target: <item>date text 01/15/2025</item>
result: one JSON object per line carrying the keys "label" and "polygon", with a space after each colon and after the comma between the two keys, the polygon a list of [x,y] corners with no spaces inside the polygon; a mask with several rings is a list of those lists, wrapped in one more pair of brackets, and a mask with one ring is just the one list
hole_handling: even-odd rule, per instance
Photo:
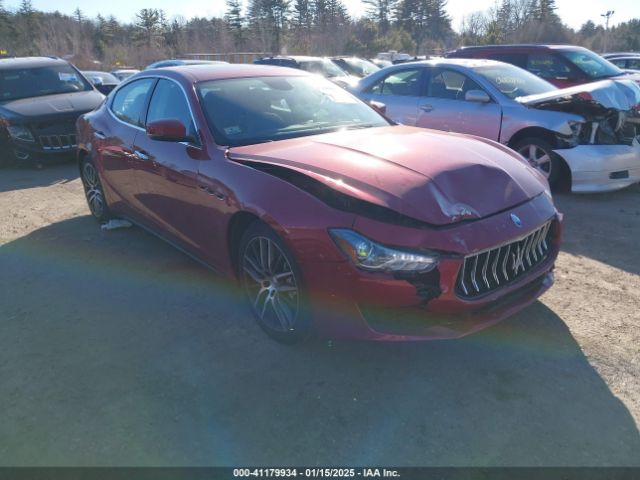
{"label": "date text 01/15/2025", "polygon": [[296,468],[238,468],[233,470],[233,476],[236,478],[248,478],[252,477],[265,478],[279,478],[297,477],[308,478],[354,478],[358,477],[369,478],[388,478],[401,477],[397,470],[374,468],[363,468],[359,469],[351,468],[306,468],[302,469]]}

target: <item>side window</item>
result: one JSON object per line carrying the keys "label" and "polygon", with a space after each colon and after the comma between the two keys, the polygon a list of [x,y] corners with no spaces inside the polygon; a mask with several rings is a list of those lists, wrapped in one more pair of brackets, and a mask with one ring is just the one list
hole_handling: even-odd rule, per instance
{"label": "side window", "polygon": [[623,68],[627,68],[631,69],[640,70],[640,59],[628,59],[625,67],[621,67]]}
{"label": "side window", "polygon": [[187,133],[190,137],[196,138],[197,137],[187,100],[180,86],[176,83],[170,80],[160,79],[153,93],[149,106],[147,117],[147,123],[159,120],[174,119],[178,120],[186,127]]}
{"label": "side window", "polygon": [[569,78],[573,77],[572,72],[568,65],[559,58],[549,53],[533,53],[529,55],[526,69],[539,76],[546,79]]}
{"label": "side window", "polygon": [[522,68],[526,68],[527,58],[526,54],[522,53],[496,53],[488,56],[488,58],[494,60],[503,62],[511,64]]}
{"label": "side window", "polygon": [[470,90],[483,90],[477,83],[461,73],[451,70],[441,69],[443,70],[434,70],[428,84],[428,96],[438,98],[454,100],[464,100],[466,92]]}
{"label": "side window", "polygon": [[112,112],[120,119],[125,122],[133,125],[142,127],[143,123],[142,118],[146,100],[150,89],[155,80],[150,78],[135,81],[118,90],[115,95],[111,105]]}
{"label": "side window", "polygon": [[393,73],[387,76],[369,88],[368,93],[383,95],[416,96],[420,95],[420,79],[423,68],[415,68],[413,69],[404,69]]}
{"label": "side window", "polygon": [[619,67],[623,69],[626,68],[626,63],[628,62],[624,59],[612,59],[608,61]]}

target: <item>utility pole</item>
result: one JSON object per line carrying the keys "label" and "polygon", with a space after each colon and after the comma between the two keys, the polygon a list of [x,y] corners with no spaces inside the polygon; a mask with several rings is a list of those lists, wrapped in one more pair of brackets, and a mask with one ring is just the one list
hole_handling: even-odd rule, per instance
{"label": "utility pole", "polygon": [[610,17],[616,12],[612,10],[610,10],[600,16],[606,18],[605,31],[604,42],[604,46],[603,53],[607,53],[608,51],[608,43],[609,27],[609,23]]}

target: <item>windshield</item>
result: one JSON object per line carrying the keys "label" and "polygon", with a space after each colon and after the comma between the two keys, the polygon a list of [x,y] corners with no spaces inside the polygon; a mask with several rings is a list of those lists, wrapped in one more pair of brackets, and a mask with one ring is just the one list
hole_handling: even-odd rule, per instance
{"label": "windshield", "polygon": [[331,61],[327,59],[321,59],[319,60],[303,61],[299,61],[300,67],[304,70],[312,73],[321,75],[330,78],[347,75],[344,71],[337,66]]}
{"label": "windshield", "polygon": [[305,77],[270,77],[238,78],[208,81],[198,84],[197,91],[208,123],[218,145],[240,146],[349,129],[376,127],[390,125],[385,119],[371,108],[340,87],[324,79]]}
{"label": "windshield", "polygon": [[380,68],[371,62],[364,60],[356,58],[348,58],[343,60],[347,66],[349,73],[360,77],[364,77],[374,72],[379,70]]}
{"label": "windshield", "polygon": [[68,64],[44,67],[14,69],[8,70],[0,70],[0,100],[4,101],[48,95],[92,90],[92,86]]}
{"label": "windshield", "polygon": [[561,51],[560,53],[573,64],[578,68],[585,73],[592,79],[599,79],[622,75],[624,74],[620,69],[608,61],[593,52],[586,50],[581,50],[577,51]]}
{"label": "windshield", "polygon": [[83,71],[82,73],[90,80],[95,83],[96,80],[101,82],[104,84],[117,84],[121,81],[110,73],[106,72],[94,71]]}
{"label": "windshield", "polygon": [[507,64],[477,67],[472,69],[478,74],[486,79],[497,89],[503,94],[512,99],[518,97],[546,93],[557,89],[554,85],[527,71],[517,67]]}

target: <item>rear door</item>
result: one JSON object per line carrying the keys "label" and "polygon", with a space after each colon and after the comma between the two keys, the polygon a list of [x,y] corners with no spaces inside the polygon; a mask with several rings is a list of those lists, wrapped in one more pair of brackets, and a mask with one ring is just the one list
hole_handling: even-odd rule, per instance
{"label": "rear door", "polygon": [[424,88],[426,67],[418,65],[412,65],[399,69],[395,69],[368,88],[361,96],[366,100],[372,100],[384,103],[386,107],[386,115],[394,121],[402,124],[415,126],[418,116],[418,105],[421,99],[419,94]]}
{"label": "rear door", "polygon": [[460,72],[445,68],[430,68],[425,93],[419,104],[417,126],[446,131],[476,135],[494,140],[499,140],[502,116],[501,106],[493,101],[482,103],[465,100],[466,92],[473,90],[485,90],[473,80]]}

